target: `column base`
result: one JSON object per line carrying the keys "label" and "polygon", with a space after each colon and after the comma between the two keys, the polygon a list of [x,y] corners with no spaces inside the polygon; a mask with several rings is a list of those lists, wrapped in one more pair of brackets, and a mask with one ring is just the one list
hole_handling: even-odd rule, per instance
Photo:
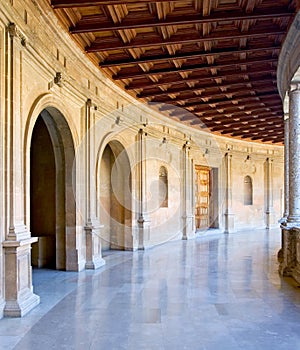
{"label": "column base", "polygon": [[0,301],[0,319],[3,318],[4,314],[4,311],[5,303],[4,299],[1,298]]}
{"label": "column base", "polygon": [[234,219],[234,214],[228,213],[226,213],[224,214],[225,218],[225,226],[224,233],[228,234],[231,233],[235,232]]}
{"label": "column base", "polygon": [[23,295],[21,299],[11,301],[7,301],[5,305],[3,315],[4,313],[4,317],[22,317],[30,311],[36,306],[40,303],[40,297],[30,291],[27,294]]}
{"label": "column base", "polygon": [[139,250],[143,250],[147,249],[147,244],[150,240],[150,220],[145,218],[146,217],[142,216],[138,219],[138,238],[137,236],[138,245],[137,249]]}
{"label": "column base", "polygon": [[282,230],[282,247],[278,253],[279,268],[279,272],[282,276],[291,277],[298,283],[300,283],[300,227],[296,227],[289,224],[290,225],[281,226]]}
{"label": "column base", "polygon": [[86,259],[85,268],[88,269],[97,269],[105,265],[105,261],[102,257],[101,246],[101,242],[100,231],[103,226],[98,224],[97,226],[92,224],[84,227],[84,229],[86,233]]}
{"label": "column base", "polygon": [[186,240],[193,239],[196,237],[195,230],[194,219],[194,215],[185,215],[187,216],[183,216],[183,231],[182,240]]}
{"label": "column base", "polygon": [[278,220],[278,223],[281,224],[285,224],[287,221],[287,216],[284,215],[281,219]]}
{"label": "column base", "polygon": [[102,258],[96,257],[91,261],[86,261],[85,266],[86,269],[97,269],[105,265],[106,261],[105,263],[105,260],[101,257]]}
{"label": "column base", "polygon": [[275,215],[273,210],[269,211],[268,211],[264,214],[266,214],[266,229],[269,229],[277,227],[277,223],[275,219]]}
{"label": "column base", "polygon": [[39,296],[35,295],[32,290],[32,281],[31,258],[31,244],[37,241],[36,236],[19,241],[12,241],[8,240],[3,242],[3,244],[5,255],[5,277],[4,281],[5,291],[5,304],[3,312],[5,317],[22,317],[38,304],[39,304],[40,300]]}

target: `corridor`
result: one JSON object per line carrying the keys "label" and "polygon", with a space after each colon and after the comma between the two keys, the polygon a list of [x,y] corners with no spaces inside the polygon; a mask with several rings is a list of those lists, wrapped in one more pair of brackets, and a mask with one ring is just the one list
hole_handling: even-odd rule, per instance
{"label": "corridor", "polygon": [[96,271],[84,271],[79,273],[45,270],[34,270],[33,275],[34,292],[40,296],[42,303],[23,318],[17,319],[4,318],[0,320],[0,349],[34,350],[38,349],[149,350],[219,350],[300,349],[300,291],[299,286],[287,279],[280,279],[277,270],[277,255],[280,245],[280,229],[270,230],[245,231],[228,235],[217,233],[207,233],[193,240],[171,242],[143,252],[126,252],[110,251],[104,254],[106,265]]}

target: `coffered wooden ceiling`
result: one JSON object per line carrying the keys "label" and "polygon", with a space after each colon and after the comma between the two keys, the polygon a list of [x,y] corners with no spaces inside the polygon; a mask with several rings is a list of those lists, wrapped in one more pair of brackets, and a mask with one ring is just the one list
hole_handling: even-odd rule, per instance
{"label": "coffered wooden ceiling", "polygon": [[62,23],[70,33],[71,37],[84,49],[88,57],[94,62],[117,83],[141,100],[156,103],[160,110],[169,116],[197,128],[203,128],[219,134],[250,140],[275,143],[283,143],[283,108],[276,84],[276,74],[278,55],[288,29],[298,8],[297,0],[175,0],[171,1],[129,0],[88,1],[70,0],[52,0],[51,5]]}

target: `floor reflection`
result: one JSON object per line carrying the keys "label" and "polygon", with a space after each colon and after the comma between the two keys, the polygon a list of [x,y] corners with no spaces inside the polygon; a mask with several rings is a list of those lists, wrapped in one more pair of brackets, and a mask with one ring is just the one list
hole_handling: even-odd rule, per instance
{"label": "floor reflection", "polygon": [[194,240],[171,242],[143,252],[105,252],[106,266],[97,271],[86,271],[79,273],[44,270],[35,270],[33,274],[35,292],[41,296],[41,304],[22,319],[0,319],[0,349],[103,349],[143,349],[148,350],[189,349],[193,350],[204,349],[223,350],[252,349],[300,349],[300,291],[297,284],[288,279],[281,279],[277,272],[278,266],[276,257],[280,246],[280,230],[251,230],[227,235],[208,232]]}

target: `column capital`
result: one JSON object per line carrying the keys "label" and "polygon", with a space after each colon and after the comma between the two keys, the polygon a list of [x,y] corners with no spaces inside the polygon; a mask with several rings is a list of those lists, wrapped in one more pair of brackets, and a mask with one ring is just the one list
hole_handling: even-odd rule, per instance
{"label": "column capital", "polygon": [[289,93],[296,92],[296,91],[300,91],[300,82],[293,82],[290,84],[290,88]]}
{"label": "column capital", "polygon": [[18,36],[17,35],[17,25],[16,27],[15,23],[9,23],[7,27],[8,32],[11,38],[14,37]]}
{"label": "column capital", "polygon": [[8,24],[7,29],[8,32],[11,39],[18,38],[20,39],[22,46],[26,46],[26,38],[22,32],[19,29],[16,25],[16,24],[11,22],[11,23]]}
{"label": "column capital", "polygon": [[86,101],[86,105],[89,109],[92,105],[92,101],[89,97]]}

